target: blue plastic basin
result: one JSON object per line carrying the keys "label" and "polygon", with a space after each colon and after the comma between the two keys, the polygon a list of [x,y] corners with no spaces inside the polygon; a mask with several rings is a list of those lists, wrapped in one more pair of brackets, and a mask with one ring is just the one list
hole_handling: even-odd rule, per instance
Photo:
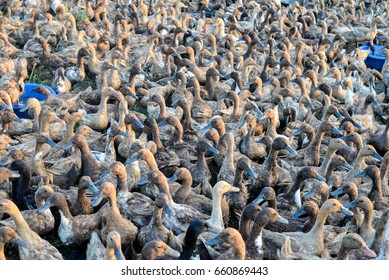
{"label": "blue plastic basin", "polygon": [[365,61],[366,66],[369,68],[375,69],[381,71],[383,67],[385,60],[385,56],[379,52],[384,48],[384,46],[376,45],[375,46],[375,51],[374,55],[373,53],[368,45],[365,45],[360,47],[361,50],[370,50],[370,54],[368,56]]}
{"label": "blue plastic basin", "polygon": [[45,101],[46,98],[45,95],[35,92],[30,91],[40,86],[43,86],[49,90],[54,97],[56,94],[55,90],[52,88],[48,86],[40,84],[29,83],[25,83],[24,93],[20,96],[20,101],[21,105],[17,106],[18,105],[13,105],[13,108],[16,115],[20,118],[24,118],[29,119],[31,118],[28,113],[28,110],[21,112],[20,111],[27,102],[28,98],[35,98],[39,100],[40,101]]}

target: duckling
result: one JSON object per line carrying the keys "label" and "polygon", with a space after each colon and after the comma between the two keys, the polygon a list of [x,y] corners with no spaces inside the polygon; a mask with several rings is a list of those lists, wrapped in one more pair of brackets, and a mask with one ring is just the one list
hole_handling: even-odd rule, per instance
{"label": "duckling", "polygon": [[19,247],[19,255],[20,259],[25,260],[36,260],[40,259],[45,260],[54,260],[52,259],[62,260],[63,258],[60,252],[53,246],[47,241],[39,237],[39,235],[30,229],[30,228],[25,221],[16,205],[11,201],[7,199],[2,199],[0,202],[0,213],[8,213],[15,222],[16,227],[16,231],[21,238],[30,245],[26,248]]}
{"label": "duckling", "polygon": [[125,258],[121,248],[121,238],[119,233],[115,231],[110,232],[107,237],[107,247],[104,246],[97,232],[93,231],[91,234],[91,238],[88,244],[86,255],[86,260],[125,260]]}
{"label": "duckling", "polygon": [[140,245],[143,246],[149,241],[154,240],[161,240],[167,244],[172,248],[177,251],[182,252],[182,247],[181,243],[178,238],[174,235],[172,231],[167,229],[162,223],[162,213],[163,209],[168,215],[173,215],[173,212],[169,206],[169,202],[167,194],[159,193],[155,199],[155,208],[153,216],[149,224],[141,228],[138,235],[137,239]]}

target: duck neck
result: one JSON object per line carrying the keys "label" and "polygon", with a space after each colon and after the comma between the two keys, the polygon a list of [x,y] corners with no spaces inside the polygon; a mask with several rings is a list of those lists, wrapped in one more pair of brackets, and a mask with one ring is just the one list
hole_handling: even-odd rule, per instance
{"label": "duck neck", "polygon": [[151,219],[150,224],[151,225],[153,229],[163,228],[164,227],[162,223],[162,216],[163,208],[160,208],[156,206],[154,212],[154,213]]}
{"label": "duck neck", "polygon": [[383,244],[385,237],[385,236],[387,233],[388,232],[387,225],[388,220],[387,215],[382,215],[376,227],[376,231],[373,243],[371,247],[376,253],[378,255],[383,249],[384,244]]}
{"label": "duck neck", "polygon": [[107,107],[107,103],[109,98],[108,96],[103,96],[99,105],[99,108],[96,114],[97,115],[99,119],[103,117],[107,117],[108,115]]}
{"label": "duck neck", "polygon": [[343,243],[340,248],[337,256],[337,260],[347,260],[349,259],[349,255],[351,251],[348,248],[347,249]]}
{"label": "duck neck", "polygon": [[320,211],[320,209],[315,222],[315,223],[309,233],[311,236],[316,236],[317,240],[321,242],[323,241],[323,230],[324,224],[328,216],[328,213],[325,211]]}
{"label": "duck neck", "polygon": [[6,260],[5,254],[4,251],[4,246],[5,244],[0,242],[0,260]]}
{"label": "duck neck", "polygon": [[223,229],[224,227],[223,217],[222,212],[222,194],[219,193],[214,190],[213,189],[212,202],[212,210],[210,219],[211,223],[220,229]]}
{"label": "duck neck", "polygon": [[181,144],[184,142],[183,139],[183,128],[181,124],[181,123],[178,122],[176,126],[175,124],[175,131],[172,137],[174,143]]}
{"label": "duck neck", "polygon": [[206,75],[206,89],[208,92],[209,99],[214,100],[215,100],[214,85],[213,77],[209,75]]}
{"label": "duck neck", "polygon": [[180,107],[183,109],[183,114],[184,118],[183,123],[183,129],[186,130],[193,130],[192,123],[192,119],[190,107],[189,105],[185,105]]}
{"label": "duck neck", "polygon": [[126,172],[124,172],[120,174],[117,174],[117,186],[118,192],[124,192],[124,193],[128,192],[127,180],[127,176]]}
{"label": "duck neck", "polygon": [[360,232],[373,232],[374,230],[373,226],[372,225],[373,212],[372,205],[362,210],[364,210],[364,217],[360,230]]}
{"label": "duck neck", "polygon": [[120,212],[120,211],[117,205],[116,194],[117,193],[113,194],[109,196],[108,195],[109,204],[111,208],[113,213],[121,215]]}
{"label": "duck neck", "polygon": [[66,205],[59,207],[59,210],[61,218],[61,224],[63,221],[63,219],[66,219],[74,222],[75,221],[74,218],[70,212],[69,207]]}
{"label": "duck neck", "polygon": [[276,119],[275,117],[271,117],[270,119],[269,117],[269,125],[266,132],[266,135],[269,136],[273,137],[277,135],[276,126]]}
{"label": "duck neck", "polygon": [[319,156],[320,158],[320,154],[319,154],[321,143],[325,133],[320,130],[316,133],[315,137],[312,142],[311,142],[307,148],[307,151],[309,151],[316,156]]}
{"label": "duck neck", "polygon": [[32,234],[33,232],[23,217],[20,211],[17,208],[13,211],[6,214],[8,214],[11,216],[15,223],[17,230],[17,232],[21,238],[27,242],[33,242],[34,234]]}
{"label": "duck neck", "polygon": [[196,165],[198,170],[207,170],[207,165],[205,157],[205,152],[203,151],[198,151],[198,160]]}
{"label": "duck neck", "polygon": [[152,170],[158,170],[158,166],[155,160],[154,156],[149,156],[151,157],[147,157],[145,160],[147,163],[151,171]]}
{"label": "duck neck", "polygon": [[74,135],[74,130],[75,126],[78,121],[73,118],[70,118],[69,122],[67,123],[66,128],[64,135],[64,137],[62,141],[64,144],[68,143],[72,138]]}
{"label": "duck neck", "polygon": [[193,181],[191,176],[189,176],[187,177],[182,179],[182,183],[180,187],[176,192],[173,200],[177,203],[181,203],[181,202],[186,200],[186,199],[189,195],[191,191],[192,181]]}
{"label": "duck neck", "polygon": [[97,168],[99,167],[97,162],[93,157],[88,144],[86,143],[88,142],[83,142],[80,148],[81,154],[82,163],[83,167],[84,173],[89,174],[90,171],[94,172],[99,169]]}
{"label": "duck neck", "polygon": [[381,177],[379,176],[373,176],[371,177],[372,181],[372,188],[369,194],[368,193],[368,198],[373,201],[378,202],[376,201],[381,201],[383,200],[383,196],[381,186]]}
{"label": "duck neck", "polygon": [[158,119],[158,121],[161,121],[166,119],[167,118],[167,114],[166,105],[165,101],[160,101],[162,102],[158,102],[158,104],[160,108],[160,113]]}
{"label": "duck neck", "polygon": [[244,170],[240,169],[241,168],[236,168],[234,180],[233,185],[235,187],[242,188],[243,182],[243,176]]}
{"label": "duck neck", "polygon": [[153,140],[155,143],[157,147],[157,150],[160,151],[164,149],[164,147],[161,141],[160,137],[159,130],[158,126],[154,127],[154,125],[151,130],[152,134]]}
{"label": "duck neck", "polygon": [[235,169],[234,162],[234,143],[232,143],[233,140],[227,142],[227,152],[224,159],[223,164],[227,170],[233,170]]}
{"label": "duck neck", "polygon": [[264,161],[263,165],[263,169],[266,170],[270,171],[277,168],[278,164],[277,163],[277,158],[279,151],[280,150],[276,150],[271,147],[269,154],[269,155],[265,161]]}

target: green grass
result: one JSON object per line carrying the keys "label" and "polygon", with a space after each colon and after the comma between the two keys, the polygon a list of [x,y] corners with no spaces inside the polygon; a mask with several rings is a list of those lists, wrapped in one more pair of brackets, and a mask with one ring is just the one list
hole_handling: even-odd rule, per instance
{"label": "green grass", "polygon": [[77,22],[81,22],[86,19],[88,19],[87,15],[85,10],[82,10],[78,12],[75,18]]}

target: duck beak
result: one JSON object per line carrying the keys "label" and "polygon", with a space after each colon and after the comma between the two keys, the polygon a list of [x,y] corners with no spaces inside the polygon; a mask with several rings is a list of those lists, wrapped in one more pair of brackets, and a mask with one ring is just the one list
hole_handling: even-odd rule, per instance
{"label": "duck beak", "polygon": [[47,140],[47,145],[48,143],[51,147],[55,148],[58,148],[58,146],[51,138]]}
{"label": "duck beak", "polygon": [[221,241],[220,237],[219,235],[211,239],[206,241],[205,244],[205,245],[212,246],[220,243]]}
{"label": "duck beak", "polygon": [[50,202],[45,201],[47,202],[36,210],[38,214],[41,214],[45,211],[50,208],[51,204],[50,206]]}
{"label": "duck beak", "polygon": [[353,170],[355,168],[353,166],[346,162],[346,164],[345,162],[342,166],[349,170]]}
{"label": "duck beak", "polygon": [[327,180],[325,178],[319,175],[318,175],[314,177],[314,179],[318,179],[317,180],[325,182]]}
{"label": "duck beak", "polygon": [[19,178],[20,176],[19,172],[15,170],[16,171],[11,171],[11,176],[8,178]]}
{"label": "duck beak", "polygon": [[291,146],[287,145],[285,149],[290,153],[293,155],[297,155],[297,153]]}
{"label": "duck beak", "polygon": [[149,179],[147,177],[143,177],[145,178],[142,178],[134,183],[139,186],[139,185],[143,185],[149,182]]}
{"label": "duck beak", "polygon": [[231,186],[228,192],[234,193],[239,192],[240,192],[240,189],[237,187]]}
{"label": "duck beak", "polygon": [[97,188],[91,181],[89,184],[88,182],[88,188],[92,193],[97,194],[98,194],[99,190]]}
{"label": "duck beak", "polygon": [[176,174],[172,174],[174,175],[170,178],[169,178],[167,182],[169,183],[167,184],[171,184],[178,180],[178,178]]}
{"label": "duck beak", "polygon": [[259,194],[257,198],[252,201],[252,204],[258,205],[265,200],[263,198],[264,194],[264,190],[262,190],[260,194]]}
{"label": "duck beak", "polygon": [[86,55],[87,56],[91,58],[94,56],[89,52],[87,52]]}
{"label": "duck beak", "polygon": [[334,87],[341,86],[342,85],[342,81],[340,81],[336,83],[335,82]]}
{"label": "duck beak", "polygon": [[308,109],[314,109],[314,107],[312,103],[310,102],[309,102],[305,104],[305,107]]}
{"label": "duck beak", "polygon": [[116,259],[119,260],[125,260],[125,257],[123,253],[122,252],[121,248],[116,244],[115,245],[113,249],[114,249],[114,254]]}
{"label": "duck beak", "polygon": [[109,169],[107,170],[102,174],[99,176],[99,180],[104,180],[111,172],[111,170]]}
{"label": "duck beak", "polygon": [[339,138],[344,141],[348,141],[348,136],[344,136],[342,137]]}
{"label": "duck beak", "polygon": [[1,167],[8,165],[11,161],[11,156],[8,156],[7,158],[3,160],[0,164],[0,166],[3,166]]}
{"label": "duck beak", "polygon": [[293,134],[295,136],[297,136],[301,134],[302,132],[302,128],[298,128]]}
{"label": "duck beak", "polygon": [[384,160],[383,159],[376,151],[373,155],[373,157],[379,160],[380,161]]}
{"label": "duck beak", "polygon": [[18,123],[22,123],[22,121],[19,117],[15,116],[14,121],[16,121]]}
{"label": "duck beak", "polygon": [[354,215],[352,211],[349,210],[344,207],[341,207],[343,208],[339,211],[342,213],[346,215],[347,216],[353,216]]}
{"label": "duck beak", "polygon": [[135,120],[134,123],[136,125],[141,129],[145,128],[144,127],[144,126],[139,120]]}
{"label": "duck beak", "polygon": [[150,103],[154,101],[150,98],[146,98],[148,99],[144,100],[145,103]]}
{"label": "duck beak", "polygon": [[19,246],[25,248],[27,248],[31,245],[30,244],[22,239],[18,236],[17,236],[13,239],[13,243],[14,243]]}
{"label": "duck beak", "polygon": [[369,248],[368,248],[366,244],[365,246],[363,246],[360,250],[362,253],[368,257],[373,258],[377,257],[376,253]]}
{"label": "duck beak", "polygon": [[331,130],[334,135],[343,135],[341,131],[334,127],[335,128],[331,128],[333,129]]}
{"label": "duck beak", "polygon": [[112,65],[111,68],[111,70],[118,70],[118,68]]}
{"label": "duck beak", "polygon": [[211,124],[207,124],[207,125],[202,128],[201,127],[201,132],[204,132],[213,127],[212,126]]}
{"label": "duck beak", "polygon": [[246,171],[249,176],[253,178],[256,178],[256,176],[252,169],[250,167],[246,167],[245,171]]}
{"label": "duck beak", "polygon": [[170,255],[168,256],[176,257],[176,258],[180,257],[180,252],[179,252],[175,250],[170,247],[166,248],[165,254]]}
{"label": "duck beak", "polygon": [[[129,95],[135,99],[138,100],[139,99],[135,94],[131,93]],[[130,87],[131,87],[131,86],[130,85]]]}
{"label": "duck beak", "polygon": [[103,195],[102,195],[101,191],[99,191],[96,196],[91,203],[91,206],[94,207],[98,206],[103,199]]}
{"label": "duck beak", "polygon": [[218,155],[219,153],[219,149],[218,151],[215,147],[211,146],[207,148],[207,152],[208,151],[214,154],[214,155]]}
{"label": "duck beak", "polygon": [[129,138],[130,137],[128,133],[123,131],[120,131],[118,134],[118,135],[123,136],[127,138]]}
{"label": "duck beak", "polygon": [[366,171],[364,170],[354,175],[355,178],[361,178],[365,176],[366,176]]}
{"label": "duck beak", "polygon": [[139,156],[136,154],[134,155],[130,157],[132,158],[127,159],[125,163],[125,165],[132,163],[139,160]]}
{"label": "duck beak", "polygon": [[339,195],[344,194],[344,189],[341,187],[336,190],[330,193],[332,197],[338,196]]}
{"label": "duck beak", "polygon": [[165,204],[163,205],[163,209],[169,217],[175,216],[173,215],[175,214],[173,210],[169,205]]}
{"label": "duck beak", "polygon": [[331,75],[331,71],[330,71],[326,73],[324,77],[330,77]]}
{"label": "duck beak", "polygon": [[338,112],[336,112],[334,113],[335,117],[340,118],[342,118],[342,115]]}
{"label": "duck beak", "polygon": [[263,115],[263,113],[256,105],[253,109],[259,116]]}
{"label": "duck beak", "polygon": [[304,212],[302,208],[299,209],[294,213],[291,215],[291,218],[296,219],[302,215],[304,214]]}
{"label": "duck beak", "polygon": [[352,201],[344,205],[344,208],[349,208],[347,209],[354,208],[357,206],[357,201],[355,200]]}
{"label": "duck beak", "polygon": [[164,120],[157,125],[160,127],[167,125],[167,121],[165,120]]}
{"label": "duck beak", "polygon": [[363,127],[359,124],[355,122],[353,122],[354,127],[359,128],[357,129],[362,129]]}
{"label": "duck beak", "polygon": [[314,87],[316,88],[312,88],[311,91],[314,91],[312,92],[317,91],[321,89],[318,87]]}
{"label": "duck beak", "polygon": [[73,142],[71,141],[69,142],[63,146],[62,147],[61,149],[64,150],[66,150],[72,147],[73,146]]}
{"label": "duck beak", "polygon": [[224,94],[220,96],[220,99],[223,99],[227,97],[227,94]]}
{"label": "duck beak", "polygon": [[228,79],[231,78],[231,73],[228,73],[224,75],[224,76],[219,73],[217,74],[216,75],[222,78]]}
{"label": "duck beak", "polygon": [[303,198],[306,199],[307,199],[315,195],[316,193],[316,192],[315,188],[311,188],[308,192],[303,195]]}
{"label": "duck beak", "polygon": [[280,216],[279,217],[277,220],[277,222],[284,224],[289,224],[289,221],[287,219]]}

